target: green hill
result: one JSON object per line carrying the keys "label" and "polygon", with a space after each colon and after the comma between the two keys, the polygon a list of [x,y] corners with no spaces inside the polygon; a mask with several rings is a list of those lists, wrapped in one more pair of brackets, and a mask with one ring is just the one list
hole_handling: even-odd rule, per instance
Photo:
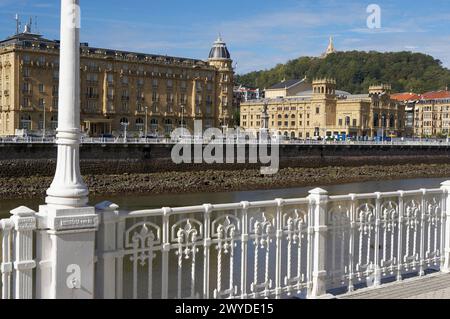
{"label": "green hill", "polygon": [[428,91],[444,89],[450,85],[450,70],[442,66],[442,62],[428,55],[409,52],[396,52],[382,53],[373,51],[369,52],[350,51],[331,54],[324,59],[309,57],[302,57],[289,61],[285,64],[280,64],[269,70],[259,71],[237,76],[237,83],[255,87],[266,88],[285,79],[300,78],[306,76],[310,79],[325,77],[336,78],[338,88],[355,94],[367,92],[369,85],[384,83],[390,83],[394,92],[403,92],[410,91],[420,93]]}

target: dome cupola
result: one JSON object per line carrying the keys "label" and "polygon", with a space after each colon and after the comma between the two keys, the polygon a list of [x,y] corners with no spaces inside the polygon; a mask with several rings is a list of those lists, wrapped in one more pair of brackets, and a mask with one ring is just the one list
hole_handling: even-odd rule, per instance
{"label": "dome cupola", "polygon": [[214,43],[209,54],[209,60],[221,60],[219,59],[225,60],[229,60],[230,58],[230,54],[225,43],[220,36],[219,37]]}

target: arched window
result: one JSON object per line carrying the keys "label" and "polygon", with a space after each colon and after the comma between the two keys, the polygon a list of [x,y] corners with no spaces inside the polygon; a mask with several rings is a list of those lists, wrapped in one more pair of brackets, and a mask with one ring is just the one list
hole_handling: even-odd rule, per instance
{"label": "arched window", "polygon": [[294,139],[295,137],[295,132],[291,132],[291,139]]}
{"label": "arched window", "polygon": [[374,117],[373,124],[374,127],[379,127],[379,115],[378,113],[374,113]]}
{"label": "arched window", "polygon": [[287,113],[285,116],[285,119],[288,119],[289,117],[289,115]]}
{"label": "arched window", "polygon": [[282,115],[279,114],[278,117],[278,119],[282,119]]}
{"label": "arched window", "polygon": [[129,124],[129,122],[128,118],[124,118],[126,117],[120,119],[120,121],[121,125],[122,123],[125,124]]}
{"label": "arched window", "polygon": [[22,115],[21,118],[20,125],[20,129],[29,130],[31,130],[32,126],[31,117],[30,115]]}
{"label": "arched window", "polygon": [[386,114],[384,112],[382,115],[382,127],[387,127],[387,123],[388,119]]}
{"label": "arched window", "polygon": [[143,131],[144,129],[144,120],[141,118],[137,118],[135,122],[136,128],[136,130]]}
{"label": "arched window", "polygon": [[390,128],[394,128],[395,126],[395,118],[394,114],[390,114],[389,121],[389,126]]}
{"label": "arched window", "polygon": [[285,132],[284,135],[286,138],[290,135],[289,134],[288,132]]}
{"label": "arched window", "polygon": [[152,133],[157,133],[158,131],[158,120],[153,118],[154,119],[151,119],[150,125]]}
{"label": "arched window", "polygon": [[164,122],[165,133],[168,134],[170,134],[172,131],[172,123],[173,123],[171,119],[166,119]]}
{"label": "arched window", "polygon": [[345,119],[345,124],[346,126],[350,126],[351,122],[351,118],[347,116]]}
{"label": "arched window", "polygon": [[292,119],[295,119],[296,117],[295,113],[294,115],[293,113],[291,116]]}

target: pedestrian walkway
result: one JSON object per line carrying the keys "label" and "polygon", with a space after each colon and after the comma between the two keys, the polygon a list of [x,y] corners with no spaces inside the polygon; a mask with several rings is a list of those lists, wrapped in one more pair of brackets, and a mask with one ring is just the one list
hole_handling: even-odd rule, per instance
{"label": "pedestrian walkway", "polygon": [[450,274],[445,274],[439,273],[437,274],[430,275],[423,277],[415,278],[406,280],[400,283],[394,283],[381,286],[378,288],[369,288],[356,291],[355,292],[337,297],[339,299],[450,299]]}

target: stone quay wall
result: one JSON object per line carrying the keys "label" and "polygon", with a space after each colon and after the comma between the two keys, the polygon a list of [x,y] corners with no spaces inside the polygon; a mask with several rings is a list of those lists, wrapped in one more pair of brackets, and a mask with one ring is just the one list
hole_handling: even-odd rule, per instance
{"label": "stone quay wall", "polygon": [[[330,145],[282,145],[279,150],[280,158],[280,168],[292,167],[315,168],[335,166],[342,167],[356,167],[368,165],[431,164],[450,164],[450,146],[407,146],[375,145],[348,145],[344,146]],[[172,171],[232,170],[260,168],[267,165],[257,164],[175,164],[171,159],[172,145],[106,144],[83,144],[80,151],[82,175],[112,175],[146,173],[154,173]],[[53,176],[56,165],[57,149],[55,145],[43,144],[0,144],[0,177]]]}

